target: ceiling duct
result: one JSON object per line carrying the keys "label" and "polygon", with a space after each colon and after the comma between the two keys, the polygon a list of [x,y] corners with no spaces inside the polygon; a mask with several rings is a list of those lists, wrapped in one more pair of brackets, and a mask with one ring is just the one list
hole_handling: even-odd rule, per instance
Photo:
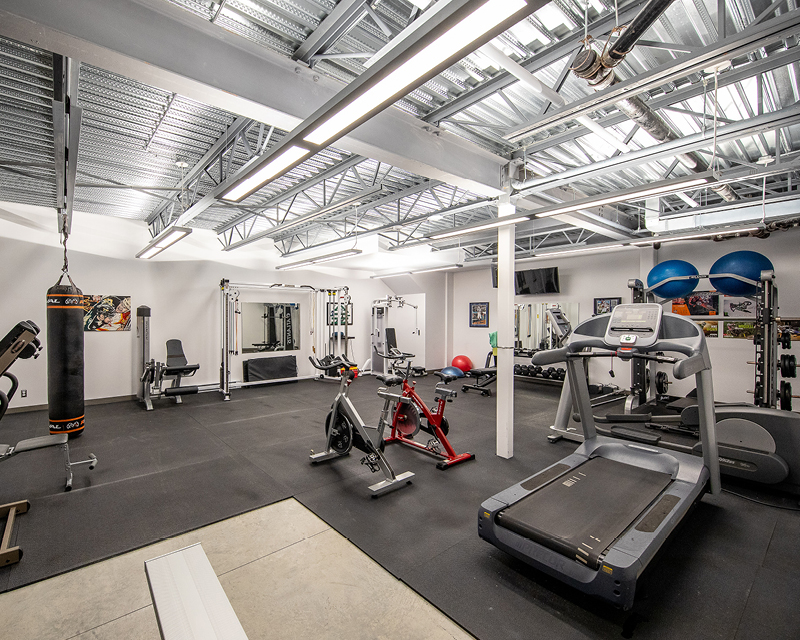
{"label": "ceiling duct", "polygon": [[[577,55],[571,69],[576,76],[588,81],[589,86],[597,90],[605,89],[620,81],[613,68],[620,64],[642,36],[668,8],[673,0],[651,0],[641,10],[612,45],[607,45],[602,54],[598,54],[593,48],[587,47]],[[621,99],[615,103],[618,109],[659,142],[667,142],[679,138],[666,121],[657,114],[640,98],[633,96]],[[700,173],[708,170],[708,165],[703,157],[697,152],[677,154],[678,160],[693,172]],[[710,188],[728,202],[734,201],[738,198],[729,185],[718,185],[710,184]]]}

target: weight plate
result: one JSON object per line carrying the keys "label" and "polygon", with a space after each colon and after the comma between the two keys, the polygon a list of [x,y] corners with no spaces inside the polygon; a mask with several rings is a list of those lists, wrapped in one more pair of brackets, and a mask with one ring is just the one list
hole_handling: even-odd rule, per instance
{"label": "weight plate", "polygon": [[780,409],[787,411],[792,411],[792,388],[791,384],[785,381],[780,381]]}
{"label": "weight plate", "polygon": [[655,380],[655,384],[656,392],[660,395],[666,395],[668,390],[669,381],[667,373],[663,371],[656,372]]}
{"label": "weight plate", "polygon": [[411,403],[400,403],[396,411],[393,422],[393,426],[405,437],[412,437],[420,430],[420,418],[419,411],[415,405]]}
{"label": "weight plate", "polygon": [[788,331],[784,331],[781,335],[780,342],[783,349],[791,349],[791,333]]}
{"label": "weight plate", "polygon": [[796,378],[796,357],[792,354],[782,354],[780,357],[780,366],[781,376],[785,378]]}
{"label": "weight plate", "polygon": [[343,455],[347,454],[352,449],[353,443],[353,426],[345,416],[341,413],[337,413],[336,425],[334,426],[333,431],[329,434],[331,427],[331,422],[333,411],[327,414],[325,426],[330,448],[338,454]]}

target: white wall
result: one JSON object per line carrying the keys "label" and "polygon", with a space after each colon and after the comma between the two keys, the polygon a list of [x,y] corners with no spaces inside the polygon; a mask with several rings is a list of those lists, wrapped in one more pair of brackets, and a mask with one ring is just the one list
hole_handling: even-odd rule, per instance
{"label": "white wall", "polygon": [[[234,282],[307,284],[317,287],[349,286],[354,305],[353,346],[357,363],[369,358],[371,301],[391,292],[381,281],[331,268],[312,271],[274,271],[275,254],[259,246],[229,253],[220,252],[214,233],[198,231],[150,262],[132,258],[150,239],[143,223],[75,212],[69,246],[69,271],[77,286],[85,293],[131,295],[134,314],[132,332],[85,332],[85,394],[86,400],[134,395],[138,386],[135,308],[141,305],[151,306],[151,358],[164,361],[166,339],[181,338],[187,359],[202,366],[191,382],[198,384],[218,383],[220,360],[220,280],[226,278]],[[56,231],[55,212],[44,208],[0,203],[0,256],[5,284],[4,303],[0,309],[0,330],[3,334],[20,320],[32,319],[46,336],[45,294],[61,274],[63,255]],[[258,291],[243,292],[241,300],[264,301],[298,301],[301,305],[301,350],[295,352],[300,376],[316,372],[306,358],[311,352],[311,307],[308,294]],[[29,397],[23,399],[18,392],[11,407],[47,404],[46,348],[37,360],[19,360],[12,368]],[[241,355],[232,361],[232,381],[242,380]]]}
{"label": "white wall", "polygon": [[[573,325],[592,316],[593,299],[597,297],[621,297],[624,303],[631,300],[627,283],[630,278],[645,279],[653,260],[652,250],[627,248],[623,250],[518,263],[516,269],[558,266],[562,293],[558,295],[516,296],[515,303],[539,302],[556,303],[576,302],[580,304],[580,319],[570,318]],[[780,296],[780,312],[783,317],[800,317],[800,232],[789,231],[775,234],[764,240],[749,238],[718,243],[707,241],[664,244],[655,257],[656,263],[671,259],[681,259],[693,263],[700,273],[707,273],[716,259],[732,251],[747,250],[760,252],[770,258],[775,268]],[[456,272],[454,276],[453,309],[454,325],[453,354],[467,354],[477,366],[482,364],[488,349],[488,333],[495,330],[493,320],[496,316],[496,290],[492,289],[489,267],[484,269]],[[716,338],[708,341],[712,361],[716,400],[730,402],[753,400],[746,392],[754,387],[754,369],[745,362],[753,359],[754,347],[750,341]],[[597,360],[591,363],[590,376],[592,381],[617,384],[624,389],[630,385],[629,365],[614,362],[614,379],[608,374],[610,362]],[[469,302],[490,301],[490,326],[488,330],[469,328]],[[678,395],[687,393],[693,386],[693,380],[674,382],[669,392]],[[701,281],[697,291],[712,290],[707,281]]]}

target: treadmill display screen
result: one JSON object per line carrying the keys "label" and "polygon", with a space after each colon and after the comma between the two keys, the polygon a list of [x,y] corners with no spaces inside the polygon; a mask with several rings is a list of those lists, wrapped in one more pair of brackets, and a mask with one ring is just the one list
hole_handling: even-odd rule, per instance
{"label": "treadmill display screen", "polygon": [[644,304],[624,304],[618,305],[614,308],[606,331],[605,342],[610,345],[620,345],[646,347],[656,341],[661,322],[662,308],[659,304],[646,303]]}

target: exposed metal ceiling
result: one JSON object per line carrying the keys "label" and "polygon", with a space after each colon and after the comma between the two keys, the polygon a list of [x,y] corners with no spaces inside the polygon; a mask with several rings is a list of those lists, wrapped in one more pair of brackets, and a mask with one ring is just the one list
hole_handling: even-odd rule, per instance
{"label": "exposed metal ceiling", "polygon": [[[644,3],[637,0],[615,6],[603,0],[589,0],[588,8],[573,0],[555,0],[493,42],[567,102],[560,107],[515,78],[481,52],[474,53],[399,101],[396,106],[438,128],[513,161],[513,174],[531,208],[690,174],[675,158],[677,152],[698,151],[712,162],[719,178],[730,181],[739,199],[756,203],[793,194],[798,182],[800,21],[796,0],[729,0],[723,40],[718,40],[717,1],[676,0],[619,67],[617,91],[639,96],[669,124],[680,139],[671,145],[657,142],[615,107],[609,89],[596,92],[569,70],[583,44],[585,20],[599,50],[614,27],[628,22]],[[219,183],[280,140],[286,132],[81,63],[76,103],[83,108],[75,208],[92,213],[147,220],[154,234],[183,215],[191,226],[217,230],[224,249],[231,249],[270,236],[283,254],[365,233],[378,233],[393,247],[418,243],[434,232],[496,217],[494,203],[473,193],[337,149],[328,148],[236,205],[204,197]],[[233,33],[345,83],[363,73],[366,61],[419,15],[419,9],[404,0],[353,1],[293,0],[164,0]],[[0,200],[53,206],[55,190],[53,139],[53,55],[9,40],[0,39]],[[588,244],[648,235],[642,201],[517,225],[518,256],[544,247]],[[662,220],[719,211],[725,203],[710,189],[660,198]],[[441,248],[461,246],[472,260],[495,254],[492,233],[432,243]],[[585,113],[630,149],[624,154],[574,119]],[[732,65],[716,75],[705,70],[724,60]]]}

